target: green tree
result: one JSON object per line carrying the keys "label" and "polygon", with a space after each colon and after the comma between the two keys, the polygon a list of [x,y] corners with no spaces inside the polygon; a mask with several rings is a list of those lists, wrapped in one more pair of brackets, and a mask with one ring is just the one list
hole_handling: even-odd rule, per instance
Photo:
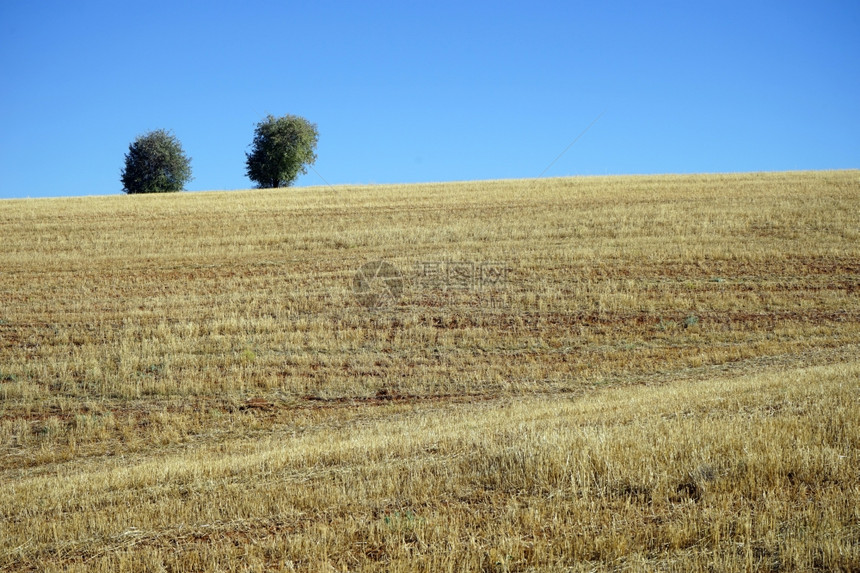
{"label": "green tree", "polygon": [[287,115],[277,118],[269,114],[264,120],[257,124],[254,139],[251,145],[251,152],[246,154],[247,176],[261,188],[274,188],[291,185],[299,175],[307,172],[306,166],[314,163],[317,158],[315,151],[318,139],[318,133],[316,125],[299,116]]}
{"label": "green tree", "polygon": [[139,136],[129,146],[129,150],[125,157],[125,166],[120,177],[124,192],[128,194],[171,192],[182,190],[185,184],[192,179],[191,174],[190,159],[185,154],[179,141],[172,132],[160,129]]}

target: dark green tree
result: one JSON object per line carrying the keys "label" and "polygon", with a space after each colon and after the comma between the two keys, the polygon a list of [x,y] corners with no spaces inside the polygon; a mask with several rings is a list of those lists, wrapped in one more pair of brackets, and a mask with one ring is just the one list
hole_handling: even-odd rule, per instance
{"label": "dark green tree", "polygon": [[318,133],[316,125],[299,116],[287,115],[277,118],[269,114],[264,120],[257,124],[254,139],[251,145],[251,152],[246,154],[247,176],[261,188],[274,188],[291,185],[299,175],[307,172],[306,166],[313,164],[317,158],[315,151],[318,139]]}
{"label": "dark green tree", "polygon": [[172,132],[160,129],[139,136],[129,146],[129,150],[125,157],[125,166],[120,177],[124,192],[129,194],[171,192],[180,191],[191,178],[190,158],[186,156],[179,141]]}

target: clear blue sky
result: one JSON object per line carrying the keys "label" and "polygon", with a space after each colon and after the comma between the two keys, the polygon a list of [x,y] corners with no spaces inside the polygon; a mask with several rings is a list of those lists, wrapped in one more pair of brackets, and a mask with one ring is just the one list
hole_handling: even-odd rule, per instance
{"label": "clear blue sky", "polygon": [[255,124],[266,115],[298,114],[319,125],[317,170],[301,177],[297,184],[381,183],[536,177],[605,109],[605,114],[544,175],[723,172],[858,168],[860,155],[860,2],[462,2],[123,2],[3,0],[0,13],[0,197],[120,194],[119,175],[129,143],[138,135],[158,127],[173,130],[193,162],[189,190],[249,188],[244,162]]}

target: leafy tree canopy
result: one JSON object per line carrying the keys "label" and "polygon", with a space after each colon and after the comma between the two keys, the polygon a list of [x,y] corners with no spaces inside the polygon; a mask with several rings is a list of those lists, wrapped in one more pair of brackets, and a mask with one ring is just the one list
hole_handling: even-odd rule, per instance
{"label": "leafy tree canopy", "polygon": [[318,133],[316,125],[299,116],[287,115],[277,118],[269,114],[264,120],[257,124],[254,139],[251,145],[251,152],[246,154],[247,176],[261,188],[274,188],[291,185],[299,175],[307,172],[307,166],[313,164],[317,158],[315,151],[318,139]]}
{"label": "leafy tree canopy", "polygon": [[129,194],[171,192],[180,191],[191,178],[190,158],[186,156],[178,139],[170,131],[159,129],[140,136],[129,146],[129,150],[125,157],[125,166],[120,177],[124,192]]}

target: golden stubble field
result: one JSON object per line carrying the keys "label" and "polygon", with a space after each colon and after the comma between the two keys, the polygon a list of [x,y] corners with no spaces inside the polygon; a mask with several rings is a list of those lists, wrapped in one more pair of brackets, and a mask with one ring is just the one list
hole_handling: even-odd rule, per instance
{"label": "golden stubble field", "polygon": [[[516,571],[539,570],[791,571],[860,570],[860,171],[584,178],[1,201],[0,214],[0,569],[34,571]],[[359,268],[371,279],[381,259],[398,273],[356,284]]]}

